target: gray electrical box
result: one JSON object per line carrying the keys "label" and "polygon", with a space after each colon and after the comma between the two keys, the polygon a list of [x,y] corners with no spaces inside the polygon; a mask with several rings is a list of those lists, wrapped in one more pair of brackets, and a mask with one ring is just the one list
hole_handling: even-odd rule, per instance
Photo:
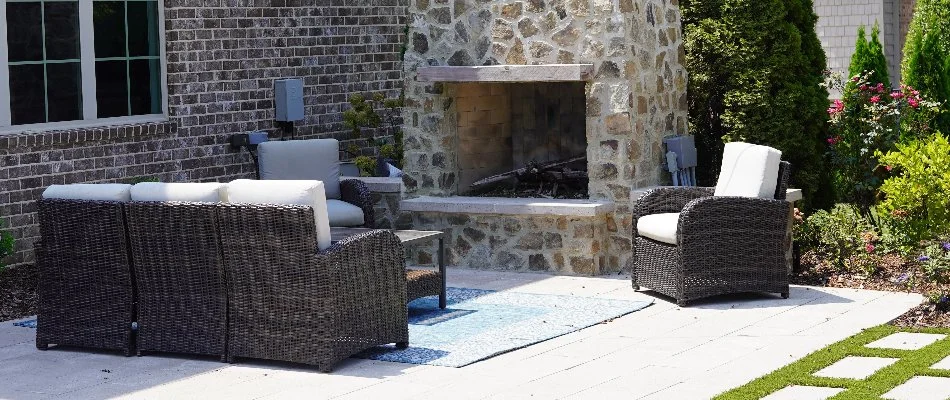
{"label": "gray electrical box", "polygon": [[694,137],[690,135],[683,135],[681,136],[677,136],[667,137],[663,139],[664,142],[667,146],[667,150],[675,153],[677,158],[677,164],[679,168],[688,168],[697,166],[697,151],[695,146]]}
{"label": "gray electrical box", "polygon": [[291,78],[287,79],[274,80],[274,87],[276,115],[276,121],[289,122],[304,120],[303,94],[303,84],[301,79],[297,78]]}

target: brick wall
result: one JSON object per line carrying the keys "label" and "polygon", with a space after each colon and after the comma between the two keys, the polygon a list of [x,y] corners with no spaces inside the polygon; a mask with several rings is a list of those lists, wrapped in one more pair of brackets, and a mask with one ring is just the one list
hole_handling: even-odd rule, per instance
{"label": "brick wall", "polygon": [[7,260],[10,265],[33,261],[32,244],[38,239],[34,201],[47,185],[60,183],[129,181],[139,177],[155,177],[167,181],[222,181],[253,176],[254,168],[247,154],[232,150],[226,145],[229,134],[259,130],[277,133],[273,120],[273,79],[295,77],[304,78],[305,121],[297,125],[298,137],[346,137],[340,118],[350,94],[383,90],[394,96],[401,84],[400,53],[403,41],[406,0],[366,0],[359,2],[332,0],[165,0],[165,43],[168,75],[169,122],[82,130],[28,133],[0,136],[0,213],[8,230],[17,240],[16,255]]}

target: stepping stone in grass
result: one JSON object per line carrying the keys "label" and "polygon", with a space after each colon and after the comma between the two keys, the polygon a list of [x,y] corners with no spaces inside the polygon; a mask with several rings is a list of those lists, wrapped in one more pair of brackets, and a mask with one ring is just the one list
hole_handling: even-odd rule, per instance
{"label": "stepping stone in grass", "polygon": [[916,350],[922,348],[946,337],[946,335],[938,334],[917,333],[907,332],[898,332],[868,344],[864,347],[875,348],[882,348],[908,350]]}
{"label": "stepping stone in grass", "polygon": [[760,400],[825,400],[846,389],[840,388],[824,387],[802,386],[795,385],[786,387],[771,394]]}
{"label": "stepping stone in grass", "polygon": [[900,360],[895,358],[868,357],[848,356],[838,361],[833,364],[814,373],[814,376],[835,378],[864,379],[870,376],[880,369],[888,366]]}
{"label": "stepping stone in grass", "polygon": [[933,369],[943,369],[950,370],[950,356],[948,356],[943,359],[930,367]]}
{"label": "stepping stone in grass", "polygon": [[921,376],[915,376],[904,383],[894,388],[882,396],[882,398],[892,400],[944,400],[950,397],[950,378]]}

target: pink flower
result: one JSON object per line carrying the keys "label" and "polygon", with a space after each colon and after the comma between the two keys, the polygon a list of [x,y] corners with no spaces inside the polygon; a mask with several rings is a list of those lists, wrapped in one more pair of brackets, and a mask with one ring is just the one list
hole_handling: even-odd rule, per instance
{"label": "pink flower", "polygon": [[841,137],[839,136],[828,137],[827,141],[829,145],[835,145],[841,141]]}
{"label": "pink flower", "polygon": [[860,85],[859,88],[860,90],[864,91],[868,89],[868,86],[866,85]]}
{"label": "pink flower", "polygon": [[869,243],[867,243],[865,247],[867,253],[871,253],[875,250],[875,246],[873,244]]}
{"label": "pink flower", "polygon": [[885,168],[888,172],[892,171],[893,167],[889,165],[886,165]]}
{"label": "pink flower", "polygon": [[907,101],[909,106],[915,109],[918,108],[919,104],[919,101],[915,98],[908,98]]}
{"label": "pink flower", "polygon": [[872,96],[869,100],[871,103],[876,104],[880,102],[880,96],[878,95],[874,95],[876,96]]}
{"label": "pink flower", "polygon": [[860,77],[856,75],[857,76],[852,77],[851,80],[851,81],[856,83],[857,82],[860,80]]}
{"label": "pink flower", "polygon": [[831,107],[827,110],[830,115],[834,115],[839,113],[843,111],[844,109],[844,104],[840,99],[836,99],[833,103],[833,106]]}
{"label": "pink flower", "polygon": [[902,92],[898,91],[895,91],[890,94],[891,98],[895,99],[899,99],[903,97],[904,96]]}
{"label": "pink flower", "polygon": [[878,93],[882,93],[885,91],[883,83],[878,83],[878,86],[877,84],[876,89]]}

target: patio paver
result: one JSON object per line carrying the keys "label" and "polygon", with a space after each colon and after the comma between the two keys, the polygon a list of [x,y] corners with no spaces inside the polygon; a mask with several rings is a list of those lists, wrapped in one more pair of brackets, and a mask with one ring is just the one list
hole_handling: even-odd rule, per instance
{"label": "patio paver", "polygon": [[872,375],[877,371],[898,361],[898,358],[867,357],[849,356],[838,361],[833,364],[814,373],[814,376],[835,378],[864,379]]}
{"label": "patio paver", "polygon": [[[159,355],[126,358],[116,354],[64,349],[35,350],[31,330],[0,322],[0,374],[9,384],[0,385],[0,398],[33,399],[114,398],[200,398],[218,397],[233,399],[358,399],[384,397],[388,400],[415,398],[437,398],[470,399],[497,398],[699,399],[711,397],[790,363],[807,354],[865,329],[889,321],[922,301],[920,295],[848,289],[793,287],[788,301],[770,295],[745,295],[714,298],[683,309],[661,298],[644,310],[601,324],[461,368],[451,368],[351,359],[340,364],[332,374],[321,374],[306,366],[248,360],[233,365],[223,364],[212,358]],[[625,299],[649,299],[649,294],[632,291],[626,276],[592,278],[449,269],[450,286]]]}
{"label": "patio paver", "polygon": [[922,348],[946,337],[946,335],[938,334],[919,333],[907,332],[898,332],[868,344],[865,346],[871,348],[884,348],[906,350],[916,350]]}
{"label": "patio paver", "polygon": [[839,388],[804,386],[795,385],[786,387],[763,398],[760,400],[824,400],[837,394],[845,389]]}
{"label": "patio paver", "polygon": [[906,382],[894,388],[881,397],[885,399],[896,400],[944,400],[950,397],[950,378],[922,376],[917,376],[910,379]]}

